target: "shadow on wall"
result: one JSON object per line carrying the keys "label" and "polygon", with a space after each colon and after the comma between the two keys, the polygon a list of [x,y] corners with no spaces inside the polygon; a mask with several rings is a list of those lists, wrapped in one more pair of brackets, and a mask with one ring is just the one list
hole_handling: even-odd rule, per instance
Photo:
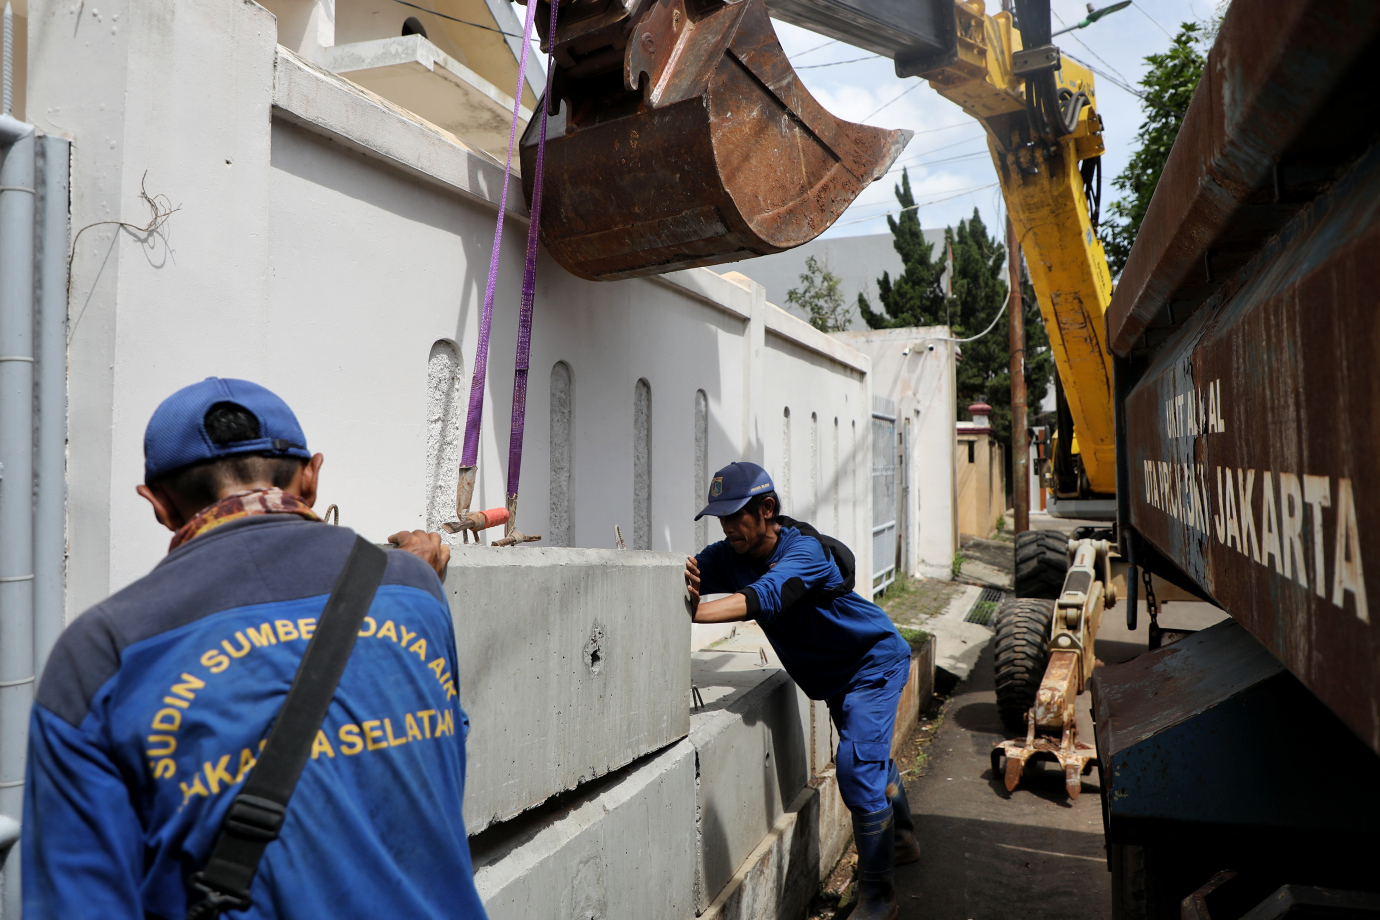
{"label": "shadow on wall", "polygon": [[[737,747],[729,757],[715,756],[715,763],[736,765],[741,774],[721,777],[706,775],[697,751],[701,803],[700,826],[700,863],[704,870],[698,884],[708,881],[713,890],[700,892],[701,903],[707,906],[720,893],[742,863],[810,781],[807,736],[794,683],[788,680],[777,685],[765,699],[750,692],[725,706],[709,705],[703,712],[722,710],[738,714],[749,736],[762,737],[761,761],[755,768],[745,760],[752,754]],[[802,871],[794,862],[813,853],[812,880],[817,880],[820,847],[816,827],[812,847],[802,840],[793,840],[791,860],[772,866],[783,884],[786,870],[799,880]],[[738,814],[721,815],[713,787],[747,790],[755,784],[762,791],[761,811],[754,814],[748,801],[732,803]],[[749,842],[739,841],[742,852],[734,852],[729,826],[741,826],[747,821],[749,829],[762,832]],[[765,725],[765,733],[751,732],[759,725]],[[749,771],[761,770],[755,782]],[[758,828],[750,827],[754,818],[758,819]]]}

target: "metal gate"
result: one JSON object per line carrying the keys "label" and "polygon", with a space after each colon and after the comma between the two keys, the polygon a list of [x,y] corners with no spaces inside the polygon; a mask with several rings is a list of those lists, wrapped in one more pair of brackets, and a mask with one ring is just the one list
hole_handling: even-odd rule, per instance
{"label": "metal gate", "polygon": [[894,401],[874,395],[872,411],[872,465],[871,470],[873,521],[872,536],[872,590],[874,596],[895,581],[898,531],[896,411]]}

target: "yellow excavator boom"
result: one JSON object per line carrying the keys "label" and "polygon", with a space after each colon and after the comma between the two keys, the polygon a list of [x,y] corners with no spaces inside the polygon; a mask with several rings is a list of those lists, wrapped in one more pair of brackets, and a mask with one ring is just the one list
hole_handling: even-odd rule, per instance
{"label": "yellow excavator boom", "polygon": [[1055,138],[1033,128],[1022,81],[1016,73],[1024,46],[1008,12],[985,15],[982,0],[957,0],[955,7],[958,35],[958,60],[922,75],[943,96],[953,101],[984,126],[1005,199],[1031,275],[1058,372],[1073,420],[1088,492],[1115,493],[1114,436],[1111,363],[1105,340],[1104,316],[1112,295],[1111,277],[1103,248],[1096,234],[1081,164],[1104,153],[1092,72],[1074,60],[1062,56],[1054,76],[1060,100],[1073,100],[1068,111],[1077,107],[1077,123],[1071,132]]}

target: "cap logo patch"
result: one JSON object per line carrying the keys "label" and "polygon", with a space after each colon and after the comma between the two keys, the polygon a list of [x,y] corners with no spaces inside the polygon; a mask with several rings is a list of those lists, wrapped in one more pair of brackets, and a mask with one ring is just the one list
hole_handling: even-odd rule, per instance
{"label": "cap logo patch", "polygon": [[724,489],[722,477],[715,477],[712,482],[710,488],[710,494],[711,498],[716,498],[722,494]]}

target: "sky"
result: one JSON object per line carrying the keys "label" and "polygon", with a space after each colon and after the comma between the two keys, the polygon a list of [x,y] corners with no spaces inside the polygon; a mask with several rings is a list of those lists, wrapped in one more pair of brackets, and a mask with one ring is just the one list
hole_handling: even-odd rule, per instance
{"label": "sky", "polygon": [[[1005,219],[995,173],[980,125],[918,78],[897,79],[891,60],[776,20],[777,33],[802,82],[822,105],[832,113],[882,127],[910,129],[916,133],[890,174],[867,188],[824,236],[833,237],[888,233],[885,214],[898,208],[893,191],[906,167],[917,203],[929,203],[918,209],[922,228],[953,226],[977,209],[992,233]],[[1088,27],[1055,38],[1062,52],[1135,87],[1146,70],[1145,56],[1166,51],[1181,22],[1206,21],[1219,13],[1217,0],[1136,0],[1131,7],[1108,16]],[[1142,117],[1139,99],[1105,79],[1096,77],[1096,99],[1104,121],[1103,210],[1117,195],[1109,181],[1126,167]],[[1076,23],[1086,14],[1085,4],[1076,0],[1052,0],[1054,30]],[[999,0],[986,0],[988,14],[1000,10]],[[1112,0],[1095,0],[1100,9]]]}

